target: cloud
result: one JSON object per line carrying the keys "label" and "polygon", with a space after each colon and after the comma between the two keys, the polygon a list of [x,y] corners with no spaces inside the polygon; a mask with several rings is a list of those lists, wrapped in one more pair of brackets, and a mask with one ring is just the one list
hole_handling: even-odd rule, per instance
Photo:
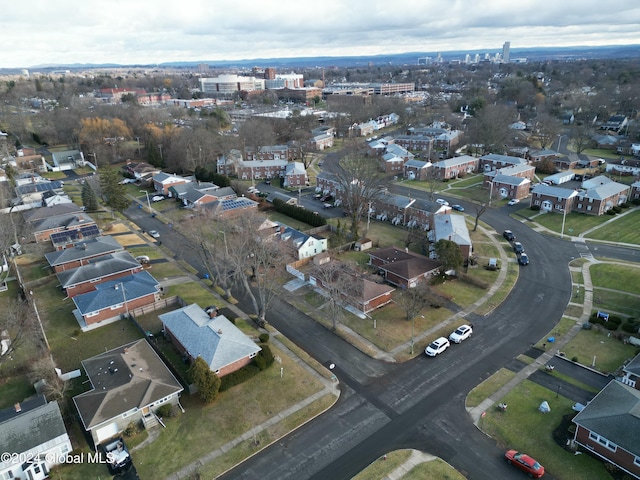
{"label": "cloud", "polygon": [[111,0],[105,3],[92,0],[24,0],[3,6],[2,16],[5,33],[0,67],[22,67],[37,64],[94,63],[149,64],[170,61],[230,60],[274,57],[353,55],[388,53],[484,49],[498,50],[504,41],[511,41],[512,49],[540,46],[623,44],[640,44],[640,4],[626,0],[610,0],[605,4],[590,0],[564,0],[542,5],[537,0],[392,0],[329,0],[314,3],[295,0],[238,0],[223,3],[206,0],[193,0],[184,4],[166,0]]}

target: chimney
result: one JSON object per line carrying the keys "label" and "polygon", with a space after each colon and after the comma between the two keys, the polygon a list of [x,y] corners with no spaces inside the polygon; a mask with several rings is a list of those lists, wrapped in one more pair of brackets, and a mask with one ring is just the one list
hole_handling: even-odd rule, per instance
{"label": "chimney", "polygon": [[217,307],[210,309],[209,310],[208,315],[209,313],[209,318],[212,319],[218,316],[218,311]]}
{"label": "chimney", "polygon": [[15,403],[14,408],[16,413],[20,413],[22,409],[21,410],[21,406],[19,402],[17,403]]}

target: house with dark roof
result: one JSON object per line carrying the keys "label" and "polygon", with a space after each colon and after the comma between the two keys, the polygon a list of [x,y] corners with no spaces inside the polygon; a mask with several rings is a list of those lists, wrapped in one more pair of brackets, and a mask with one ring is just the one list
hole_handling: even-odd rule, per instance
{"label": "house with dark roof", "polygon": [[254,341],[247,336],[223,315],[218,315],[217,309],[211,309],[209,314],[195,303],[158,316],[164,327],[165,333],[172,341],[176,347],[192,361],[199,357],[205,361],[212,371],[221,377],[239,369],[249,364],[261,349]]}
{"label": "house with dark roof", "polygon": [[[181,202],[184,207],[196,208],[205,204],[213,202],[220,198],[220,187],[210,182],[191,182],[180,184],[169,186],[169,193],[171,197]],[[226,187],[227,196],[231,194],[235,197],[235,192],[230,187]]]}
{"label": "house with dark roof", "polygon": [[378,272],[384,276],[385,280],[393,285],[406,288],[412,288],[416,286],[420,280],[438,272],[441,266],[439,261],[408,251],[407,249],[403,250],[396,247],[387,247],[369,253],[369,265],[378,269]]}
{"label": "house with dark roof", "polygon": [[75,242],[72,247],[54,251],[44,255],[46,260],[55,272],[73,269],[88,263],[91,259],[108,254],[123,251],[124,247],[113,237],[108,235],[104,236],[99,235],[95,237]]}
{"label": "house with dark roof", "polygon": [[631,190],[630,193],[629,200],[632,201],[640,201],[640,181],[636,181],[630,185]]}
{"label": "house with dark roof", "polygon": [[640,391],[640,354],[638,354],[632,360],[622,367],[622,376],[618,380],[627,385]]}
{"label": "house with dark roof", "polygon": [[81,214],[84,208],[74,203],[69,204],[58,204],[26,211],[23,213],[23,217],[26,222],[33,224],[47,218],[61,215],[76,214]]}
{"label": "house with dark roof", "polygon": [[573,441],[596,456],[616,466],[636,478],[640,478],[640,391],[616,380],[611,380],[573,419],[576,429]]}
{"label": "house with dark roof", "polygon": [[404,178],[411,180],[418,180],[420,181],[428,179],[429,170],[432,166],[431,162],[419,160],[414,158],[404,163],[403,170],[403,174]]}
{"label": "house with dark roof", "polygon": [[47,478],[51,467],[65,461],[66,457],[72,450],[71,442],[66,430],[61,411],[57,402],[47,402],[43,394],[16,404],[11,408],[0,410],[0,451],[15,454],[0,460],[0,479],[17,479],[26,478],[32,480],[42,480]]}
{"label": "house with dark roof", "polygon": [[160,169],[146,162],[134,162],[128,159],[126,163],[122,168],[123,172],[130,176],[136,179],[140,179],[150,174],[154,175],[160,173],[161,171]]}
{"label": "house with dark roof", "polygon": [[184,390],[182,386],[144,338],[119,347],[85,360],[81,362],[91,388],[87,391],[74,397],[73,400],[84,428],[91,436],[96,445],[114,437],[124,430],[130,423],[142,420],[144,425],[154,423],[156,409],[164,404],[174,405],[179,403],[179,395]]}
{"label": "house with dark roof", "polygon": [[419,199],[415,199],[407,208],[407,220],[406,225],[410,228],[419,228],[426,231],[433,228],[434,216],[450,213],[452,210],[450,206],[440,204],[434,201]]}
{"label": "house with dark roof", "polygon": [[85,160],[82,152],[78,150],[67,150],[69,151],[52,152],[52,160],[55,167],[59,170],[72,170],[81,167],[85,165]]}
{"label": "house with dark roof", "polygon": [[61,287],[66,293],[67,297],[72,298],[78,295],[95,290],[96,285],[107,281],[114,280],[141,271],[144,267],[127,251],[122,251],[100,256],[92,259],[87,263],[73,269],[58,272],[57,275]]}
{"label": "house with dark roof", "polygon": [[481,156],[478,160],[478,166],[479,170],[485,172],[515,165],[527,165],[528,163],[527,159],[513,156],[496,154],[491,153]]}
{"label": "house with dark roof", "polygon": [[[76,231],[85,227],[96,226],[96,222],[87,213],[82,212],[50,216],[37,221],[31,222],[33,234],[36,242],[40,243],[50,240],[53,235],[57,233],[63,233],[69,231]],[[68,204],[55,205],[57,206],[68,205]]]}
{"label": "house with dark roof", "polygon": [[212,213],[210,214],[217,218],[225,218],[232,217],[236,215],[240,215],[244,213],[248,210],[257,210],[258,206],[258,202],[245,197],[230,196],[219,199],[213,202],[203,204],[202,207]]}
{"label": "house with dark roof", "polygon": [[72,297],[76,308],[73,313],[83,332],[92,328],[99,327],[118,319],[123,315],[127,315],[130,311],[152,304],[160,299],[160,284],[148,271],[142,271],[95,285],[95,290]]}
{"label": "house with dark roof", "polygon": [[492,185],[491,190],[493,195],[503,199],[509,198],[512,199],[522,199],[527,197],[530,191],[531,181],[527,178],[508,175],[497,174],[489,177]]}
{"label": "house with dark roof", "polygon": [[456,178],[461,174],[465,174],[472,173],[478,170],[479,159],[468,155],[462,155],[464,156],[450,158],[439,161],[433,164],[434,174],[438,179],[451,179]]}
{"label": "house with dark roof", "polygon": [[408,210],[415,201],[416,200],[405,196],[388,193],[381,195],[372,202],[369,215],[377,220],[384,221],[389,221],[395,225],[405,225],[408,221]]}

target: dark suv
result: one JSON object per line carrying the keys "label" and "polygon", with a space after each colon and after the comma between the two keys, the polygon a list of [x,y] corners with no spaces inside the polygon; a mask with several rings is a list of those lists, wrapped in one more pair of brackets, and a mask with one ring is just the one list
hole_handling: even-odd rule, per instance
{"label": "dark suv", "polygon": [[524,248],[522,244],[519,242],[514,242],[513,245],[514,252],[517,254],[523,253],[524,252]]}
{"label": "dark suv", "polygon": [[515,240],[516,237],[515,236],[511,230],[505,230],[503,233],[503,237],[507,240],[511,242],[511,241]]}

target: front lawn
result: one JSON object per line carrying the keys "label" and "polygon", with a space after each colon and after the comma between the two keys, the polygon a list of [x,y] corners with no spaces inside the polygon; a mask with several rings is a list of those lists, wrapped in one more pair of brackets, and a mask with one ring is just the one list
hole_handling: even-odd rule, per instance
{"label": "front lawn", "polygon": [[[559,446],[552,438],[553,430],[560,424],[564,415],[572,412],[571,407],[575,401],[561,396],[526,379],[499,401],[508,405],[506,412],[501,412],[496,409],[489,409],[479,423],[480,429],[495,439],[503,449],[516,449],[525,452],[538,460],[553,477],[560,480],[586,479],[595,480],[611,480],[611,476],[607,473],[603,463],[585,454],[577,456]],[[551,409],[550,413],[542,413],[537,409],[543,401],[547,401]]]}
{"label": "front lawn", "polygon": [[636,295],[640,295],[640,268],[637,266],[608,263],[598,263],[590,266],[589,270],[594,288],[599,287],[631,293]]}
{"label": "front lawn", "polygon": [[640,210],[635,210],[623,216],[606,217],[615,218],[616,221],[604,228],[597,229],[585,235],[585,237],[597,240],[602,240],[606,241],[640,245],[640,229],[637,228],[640,223]]}
{"label": "front lawn", "polygon": [[[566,214],[564,230],[564,235],[569,235],[576,236],[590,229],[601,225],[607,221],[612,219],[613,217],[609,215],[604,215],[598,216],[572,212]],[[540,215],[533,219],[534,222],[551,230],[559,234],[562,232],[563,213],[546,213]]]}
{"label": "front lawn", "polygon": [[609,335],[607,330],[600,331],[593,328],[590,330],[580,330],[575,337],[573,337],[563,349],[565,356],[569,359],[574,359],[579,363],[595,368],[597,370],[606,374],[615,372],[622,366],[625,361],[635,357],[638,348],[630,344],[625,344],[621,341]]}

